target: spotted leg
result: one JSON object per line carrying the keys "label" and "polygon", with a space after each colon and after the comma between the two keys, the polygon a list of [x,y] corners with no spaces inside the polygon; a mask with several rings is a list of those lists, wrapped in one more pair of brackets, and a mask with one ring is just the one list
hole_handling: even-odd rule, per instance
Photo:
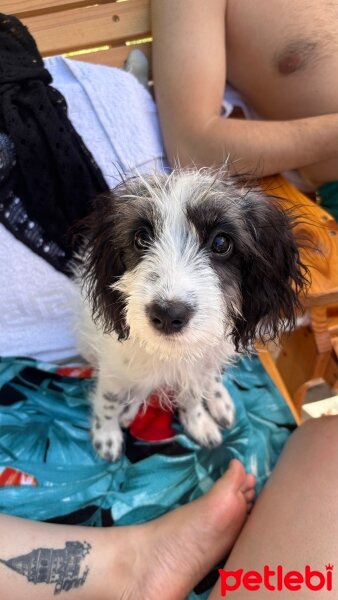
{"label": "spotted leg", "polygon": [[121,455],[123,448],[123,436],[121,428],[119,424],[119,416],[123,408],[123,403],[125,396],[125,392],[112,390],[112,384],[111,379],[106,381],[103,377],[99,375],[96,388],[92,396],[93,414],[91,434],[93,446],[98,454],[103,458],[109,461],[116,461]]}
{"label": "spotted leg", "polygon": [[222,442],[222,435],[217,425],[203,404],[203,399],[192,393],[180,402],[179,414],[180,420],[187,434],[195,440],[200,445],[208,447],[214,447],[218,445]]}
{"label": "spotted leg", "polygon": [[235,409],[233,401],[229,393],[223,384],[221,376],[215,373],[210,379],[206,390],[204,394],[205,403],[210,414],[217,423],[223,428],[230,428],[234,424],[235,416]]}
{"label": "spotted leg", "polygon": [[124,428],[127,428],[132,423],[138,412],[140,408],[143,403],[143,400],[134,398],[129,401],[123,408],[122,412],[120,413],[119,420],[120,425]]}
{"label": "spotted leg", "polygon": [[179,412],[180,419],[184,428],[189,435],[202,446],[213,447],[219,445],[222,441],[223,437],[219,427],[231,427],[234,421],[235,412],[233,403],[231,398],[224,386],[220,377],[217,375],[209,377],[205,385],[205,391],[201,398],[201,390],[195,390],[191,389],[189,394],[179,400],[180,405]]}

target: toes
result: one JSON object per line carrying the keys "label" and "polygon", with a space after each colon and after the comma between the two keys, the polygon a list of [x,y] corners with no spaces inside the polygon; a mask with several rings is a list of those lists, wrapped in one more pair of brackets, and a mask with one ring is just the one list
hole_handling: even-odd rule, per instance
{"label": "toes", "polygon": [[217,481],[215,485],[223,485],[230,486],[233,492],[237,495],[238,493],[243,494],[243,487],[245,487],[246,478],[247,476],[243,464],[237,459],[232,459],[229,464],[227,469],[222,478]]}
{"label": "toes", "polygon": [[228,468],[226,472],[226,476],[232,479],[237,487],[241,490],[241,487],[245,485],[246,478],[246,474],[244,466],[240,460],[234,458],[230,462]]}
{"label": "toes", "polygon": [[251,489],[243,493],[244,496],[247,503],[251,503],[254,500],[255,496],[255,490],[253,489]]}
{"label": "toes", "polygon": [[99,428],[95,424],[91,433],[92,443],[95,450],[100,457],[110,462],[114,462],[121,456],[123,449],[123,435],[121,430],[115,420],[113,424],[106,421],[101,421],[101,424]]}
{"label": "toes", "polygon": [[232,459],[229,464],[228,468],[225,474],[225,477],[229,478],[235,488],[251,501],[255,496],[255,489],[256,481],[255,476],[251,474],[246,472],[243,464],[237,459]]}
{"label": "toes", "polygon": [[255,488],[256,483],[256,479],[254,475],[250,473],[247,473],[246,476],[245,481],[242,487],[242,491],[245,492],[251,489]]}

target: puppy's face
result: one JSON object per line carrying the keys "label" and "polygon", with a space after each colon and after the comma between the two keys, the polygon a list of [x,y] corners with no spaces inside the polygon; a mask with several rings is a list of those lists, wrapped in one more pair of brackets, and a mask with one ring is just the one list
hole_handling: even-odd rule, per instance
{"label": "puppy's face", "polygon": [[89,222],[89,241],[84,269],[87,292],[93,309],[93,315],[105,332],[116,331],[121,339],[131,336],[143,344],[149,352],[165,356],[197,356],[206,352],[206,348],[231,336],[236,347],[248,348],[256,336],[263,332],[275,337],[282,318],[284,324],[293,322],[297,300],[295,289],[303,286],[304,282],[289,218],[272,199],[235,183],[232,179],[217,177],[207,170],[174,172],[170,176],[162,175],[133,179],[122,185],[107,197],[100,198]]}

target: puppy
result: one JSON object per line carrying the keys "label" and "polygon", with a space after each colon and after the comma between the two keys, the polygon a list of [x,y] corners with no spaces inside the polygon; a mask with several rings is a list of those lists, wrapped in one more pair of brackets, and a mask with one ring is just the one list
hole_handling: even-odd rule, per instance
{"label": "puppy", "polygon": [[92,396],[93,409],[92,440],[97,452],[111,462],[120,456],[123,446],[122,427],[127,427],[152,391],[160,390],[164,399],[174,396],[180,419],[185,431],[199,444],[212,447],[221,443],[222,435],[220,428],[231,427],[234,421],[234,405],[221,380],[222,369],[232,361],[238,352],[250,350],[257,338],[274,339],[281,330],[294,324],[299,292],[305,287],[306,281],[292,229],[292,220],[276,200],[234,178],[206,170],[176,170],[169,175],[159,174],[132,178],[96,201],[95,208],[86,223],[86,242],[78,272],[82,286],[83,314],[79,334],[81,353],[97,365],[97,384]]}

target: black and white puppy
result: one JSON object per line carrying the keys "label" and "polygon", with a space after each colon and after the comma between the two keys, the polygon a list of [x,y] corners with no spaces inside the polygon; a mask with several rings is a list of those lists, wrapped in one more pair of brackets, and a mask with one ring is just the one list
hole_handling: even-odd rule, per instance
{"label": "black and white puppy", "polygon": [[110,193],[98,199],[94,210],[87,222],[87,241],[79,271],[82,286],[84,313],[79,332],[81,353],[97,365],[98,373],[96,388],[92,395],[93,409],[92,439],[97,452],[108,460],[116,460],[122,451],[123,439],[121,428],[128,425],[151,392],[161,389],[163,397],[174,395],[181,422],[186,432],[201,445],[214,446],[222,441],[221,427],[230,427],[235,419],[233,403],[221,380],[222,369],[232,360],[238,351],[250,350],[257,337],[275,338],[283,327],[294,325],[298,292],[305,286],[305,279],[292,229],[292,220],[275,199],[234,179],[205,170],[177,170],[169,175],[158,174],[130,179]]}

